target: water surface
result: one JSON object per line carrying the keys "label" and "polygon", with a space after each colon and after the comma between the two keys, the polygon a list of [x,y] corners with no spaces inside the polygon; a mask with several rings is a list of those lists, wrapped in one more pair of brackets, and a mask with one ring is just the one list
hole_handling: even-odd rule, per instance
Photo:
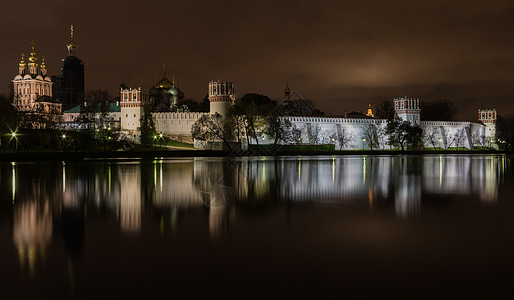
{"label": "water surface", "polygon": [[409,297],[512,296],[510,286],[513,281],[514,226],[513,175],[511,157],[499,155],[426,155],[422,156],[352,156],[217,158],[193,158],[141,160],[90,160],[75,162],[4,163],[0,165],[0,258],[2,262],[0,277],[3,295],[23,297],[90,298],[178,296],[191,298],[204,297],[247,298],[326,298],[330,296],[375,297],[405,295]]}

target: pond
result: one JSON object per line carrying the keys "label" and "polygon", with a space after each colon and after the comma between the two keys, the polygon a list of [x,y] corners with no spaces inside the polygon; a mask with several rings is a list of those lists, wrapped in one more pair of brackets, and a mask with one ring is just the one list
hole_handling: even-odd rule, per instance
{"label": "pond", "polygon": [[345,156],[296,156],[286,157],[122,159],[19,163],[2,163],[0,176],[0,247],[2,295],[18,297],[103,298],[175,296],[191,298],[208,297],[243,298],[300,298],[413,296],[417,298],[512,295],[514,239],[514,181],[511,157],[502,155],[477,155],[369,156],[349,155]]}

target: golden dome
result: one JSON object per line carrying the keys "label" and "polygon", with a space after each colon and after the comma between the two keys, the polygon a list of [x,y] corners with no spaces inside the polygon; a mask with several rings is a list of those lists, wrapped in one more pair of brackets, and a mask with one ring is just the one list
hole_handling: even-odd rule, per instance
{"label": "golden dome", "polygon": [[165,77],[164,77],[154,85],[155,88],[164,89],[169,89],[173,87],[173,85],[171,81],[170,81]]}
{"label": "golden dome", "polygon": [[46,69],[46,66],[45,57],[42,58],[41,69]]}
{"label": "golden dome", "polygon": [[288,84],[287,82],[286,87],[284,90],[284,93],[287,94],[289,94],[291,92],[289,87]]}
{"label": "golden dome", "polygon": [[36,64],[34,63],[38,60],[37,59],[35,51],[35,43],[33,40],[31,43],[31,51],[29,59],[29,62],[32,64]]}
{"label": "golden dome", "polygon": [[19,65],[20,68],[25,68],[26,65],[24,59],[24,55],[25,57],[24,53],[21,53],[21,59]]}

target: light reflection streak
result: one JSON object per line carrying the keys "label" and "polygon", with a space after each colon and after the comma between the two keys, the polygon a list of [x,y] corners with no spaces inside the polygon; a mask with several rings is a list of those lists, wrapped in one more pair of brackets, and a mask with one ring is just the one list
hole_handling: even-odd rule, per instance
{"label": "light reflection streak", "polygon": [[15,202],[16,188],[16,172],[15,168],[16,166],[15,162],[13,162],[11,163],[12,167],[12,202],[13,206]]}
{"label": "light reflection streak", "polygon": [[298,158],[298,182],[302,181],[301,180],[301,160],[302,159]]}
{"label": "light reflection streak", "polygon": [[335,158],[332,158],[332,183],[336,182],[335,181]]}
{"label": "light reflection streak", "polygon": [[442,164],[442,156],[443,155],[439,156],[439,185],[441,188],[442,182],[442,176],[443,172],[441,171],[443,171]]}
{"label": "light reflection streak", "polygon": [[66,162],[62,161],[62,192],[65,193],[66,189],[66,170],[65,163]]}
{"label": "light reflection streak", "polygon": [[367,157],[363,156],[363,185],[365,185],[366,181],[366,158]]}

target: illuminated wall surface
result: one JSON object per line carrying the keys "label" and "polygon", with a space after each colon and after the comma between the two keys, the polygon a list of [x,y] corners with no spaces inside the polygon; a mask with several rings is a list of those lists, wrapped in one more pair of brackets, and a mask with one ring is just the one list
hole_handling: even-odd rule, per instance
{"label": "illuminated wall surface", "polygon": [[[109,161],[1,164],[2,211],[12,210],[12,240],[22,273],[30,277],[37,276],[37,271],[45,262],[46,257],[55,252],[48,247],[53,239],[62,239],[65,251],[72,253],[83,250],[88,228],[99,222],[108,230],[117,230],[124,236],[141,237],[144,232],[152,232],[158,236],[175,235],[187,218],[196,219],[197,233],[216,240],[225,236],[242,221],[240,214],[269,213],[281,207],[292,210],[308,208],[362,211],[368,213],[390,212],[400,219],[415,218],[423,213],[425,199],[465,199],[481,205],[497,205],[498,197],[510,160],[500,155],[434,155],[428,156],[339,156],[266,158],[258,157],[226,159],[214,158],[159,159],[143,161]],[[11,217],[4,213],[0,218],[4,221]]]}

